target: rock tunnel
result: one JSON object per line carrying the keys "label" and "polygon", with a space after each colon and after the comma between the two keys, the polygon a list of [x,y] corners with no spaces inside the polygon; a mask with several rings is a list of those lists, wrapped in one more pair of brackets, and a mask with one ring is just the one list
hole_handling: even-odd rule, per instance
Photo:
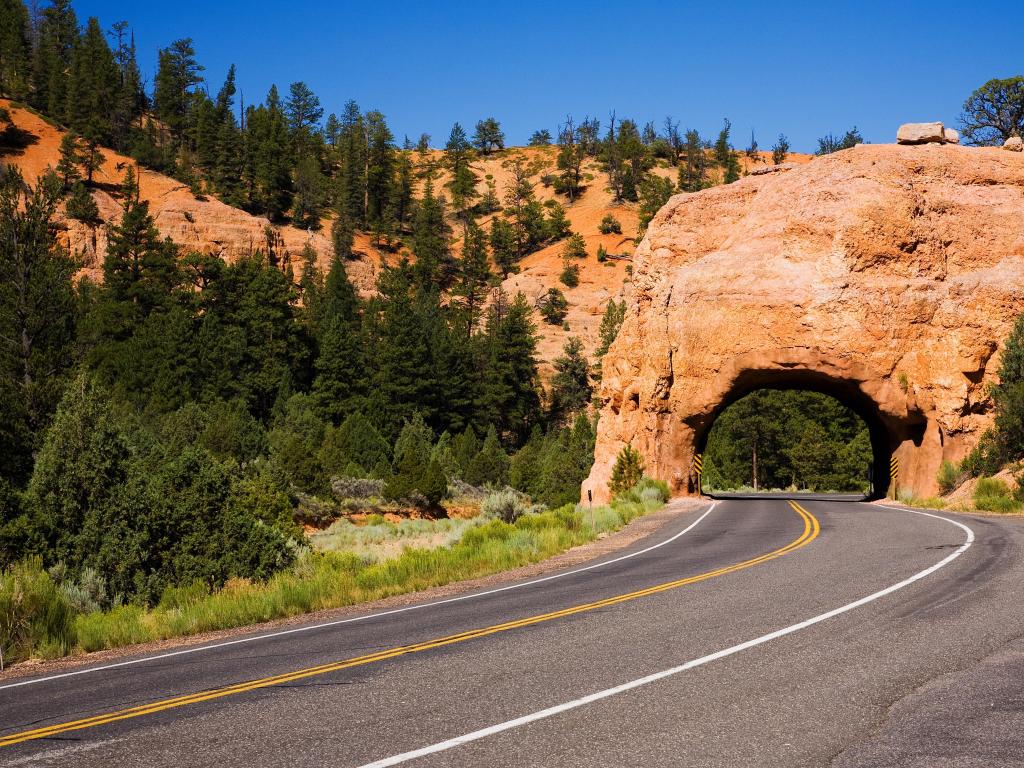
{"label": "rock tunnel", "polygon": [[[617,456],[627,444],[641,452],[648,474],[667,481],[677,494],[696,493],[692,459],[702,451],[717,414],[744,395],[762,388],[808,389],[832,396],[856,412],[867,424],[872,441],[875,496],[906,490],[922,497],[937,493],[937,474],[942,461],[961,461],[993,422],[990,387],[998,381],[999,350],[1024,306],[1024,155],[991,149],[944,146],[863,145],[800,165],[769,168],[731,184],[673,197],[655,216],[635,254],[625,322],[603,360],[595,462],[581,492],[601,502],[609,497],[608,482]],[[889,488],[890,458],[899,462],[895,487]]]}
{"label": "rock tunnel", "polygon": [[[728,387],[710,413],[700,412],[685,418],[686,425],[692,430],[694,456],[703,456],[711,429],[719,415],[732,404],[754,391],[766,389],[797,390],[818,392],[834,398],[857,414],[867,426],[871,441],[872,457],[870,472],[871,490],[868,497],[880,499],[896,489],[889,486],[892,479],[899,483],[899,461],[896,454],[904,445],[903,454],[909,454],[922,447],[927,429],[927,417],[912,406],[900,413],[888,412],[856,379],[844,377],[843,373],[821,364],[809,367],[805,361],[766,367],[745,367],[740,363],[734,376],[724,386]],[[683,473],[687,492],[699,493],[697,472]]]}

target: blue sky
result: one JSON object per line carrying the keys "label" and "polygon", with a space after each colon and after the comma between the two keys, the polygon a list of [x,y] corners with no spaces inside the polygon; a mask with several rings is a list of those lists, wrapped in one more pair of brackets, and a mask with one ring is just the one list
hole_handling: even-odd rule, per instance
{"label": "blue sky", "polygon": [[262,100],[272,82],[284,91],[292,80],[305,80],[319,96],[327,112],[339,112],[346,99],[383,111],[397,137],[431,133],[435,145],[442,144],[455,120],[468,127],[489,114],[501,120],[510,143],[523,143],[536,128],[554,129],[566,114],[598,116],[604,123],[610,110],[641,123],[670,115],[707,135],[718,132],[723,116],[732,119],[735,145],[747,146],[752,127],[764,149],[783,131],[796,151],[813,151],[818,136],[857,125],[869,142],[891,142],[900,122],[940,119],[955,126],[964,97],[988,78],[1024,74],[1024,14],[1009,12],[1015,2],[828,2],[651,2],[641,3],[459,2],[238,2],[75,0],[80,19],[98,15],[105,29],[121,18],[133,24],[144,76],[152,82],[157,49],[180,37],[192,37],[212,90],[217,91],[231,62],[237,64],[240,89],[247,103]]}

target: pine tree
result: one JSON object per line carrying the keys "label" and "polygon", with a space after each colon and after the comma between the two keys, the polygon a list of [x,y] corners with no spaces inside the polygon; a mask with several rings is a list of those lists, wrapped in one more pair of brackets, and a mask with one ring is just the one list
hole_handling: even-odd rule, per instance
{"label": "pine tree", "polygon": [[366,220],[366,196],[368,148],[364,121],[358,106],[354,101],[348,101],[345,106],[340,122],[339,150],[339,163],[337,199],[336,205],[339,211],[345,214],[354,225],[364,224]]}
{"label": "pine tree", "polygon": [[129,25],[125,20],[114,23],[109,34],[117,40],[113,52],[119,75],[119,85],[115,103],[112,112],[113,147],[120,151],[129,149],[133,121],[140,118],[147,105],[147,98],[143,88],[141,74],[138,67],[133,34],[129,34]]}
{"label": "pine tree", "polygon": [[291,207],[292,191],[288,126],[276,86],[272,86],[264,104],[256,108],[250,108],[247,117],[246,148],[249,194],[252,208],[273,221],[279,221]]}
{"label": "pine tree", "polygon": [[776,165],[782,164],[786,159],[789,152],[790,146],[788,139],[784,134],[780,133],[775,145],[772,148],[772,155],[773,163]]}
{"label": "pine tree", "polygon": [[97,18],[90,18],[83,34],[75,43],[72,52],[63,120],[73,129],[99,143],[110,144],[113,137],[113,128],[111,106],[116,103],[120,85],[120,74]]}
{"label": "pine tree", "polygon": [[505,146],[505,137],[497,120],[491,116],[483,120],[477,122],[472,142],[475,147],[486,156],[495,150],[503,150]]}
{"label": "pine tree", "polygon": [[589,404],[592,394],[590,366],[583,352],[582,342],[576,337],[570,337],[564,345],[562,355],[554,361],[555,374],[552,380],[551,410],[553,418],[557,421],[584,408]]}
{"label": "pine tree", "polygon": [[489,239],[494,262],[502,277],[507,277],[510,272],[517,271],[518,256],[516,248],[516,235],[512,225],[503,219],[495,217],[491,222],[491,229],[489,235]]}
{"label": "pine tree", "polygon": [[71,189],[74,183],[82,178],[80,168],[85,163],[85,158],[79,142],[79,137],[74,132],[67,132],[62,136],[59,148],[59,160],[55,170],[60,178],[62,185],[62,190],[66,193]]}
{"label": "pine tree", "polygon": [[584,157],[584,147],[576,141],[577,134],[575,125],[570,115],[559,131],[559,149],[556,163],[559,173],[555,187],[556,191],[565,194],[572,203],[583,189],[582,164]]}
{"label": "pine tree", "polygon": [[516,262],[535,250],[546,238],[547,229],[542,206],[534,195],[533,185],[529,179],[528,169],[518,157],[512,162],[510,169],[513,175],[512,182],[506,194],[504,214],[511,226],[515,248],[515,258]]}
{"label": "pine tree", "polygon": [[467,138],[464,130],[459,123],[455,123],[453,127],[445,148],[445,163],[451,174],[451,179],[448,185],[452,195],[452,201],[454,208],[465,216],[477,195],[476,188],[476,177],[473,173],[470,164],[472,157],[472,147]]}
{"label": "pine tree", "polygon": [[643,478],[644,463],[640,454],[627,443],[618,455],[614,464],[609,484],[609,489],[613,496],[621,495],[633,488]]}
{"label": "pine tree", "polygon": [[675,191],[675,186],[671,180],[651,173],[645,175],[641,183],[639,193],[640,200],[639,211],[639,229],[641,233],[646,231],[648,225],[655,215],[668,201]]}
{"label": "pine tree", "polygon": [[740,175],[740,165],[735,151],[730,143],[731,122],[726,118],[714,146],[714,152],[715,160],[721,169],[723,183],[728,184],[737,180]]}
{"label": "pine tree", "polygon": [[488,429],[481,449],[471,462],[466,477],[467,482],[475,486],[483,486],[500,487],[508,483],[509,459],[501,445],[495,428],[492,424]]}
{"label": "pine tree", "polygon": [[704,143],[696,130],[688,130],[685,135],[685,163],[679,168],[679,186],[682,191],[689,192],[695,192],[707,187],[707,161]]}
{"label": "pine tree", "polygon": [[551,132],[546,129],[539,129],[531,134],[528,144],[533,147],[537,147],[550,146],[552,142]]}
{"label": "pine tree", "polygon": [[1,0],[0,5],[0,93],[8,97],[23,98],[28,91],[30,67],[29,50],[29,18],[27,10],[21,0]]}
{"label": "pine tree", "polygon": [[414,227],[412,249],[416,257],[415,272],[417,284],[432,290],[442,289],[448,286],[453,275],[452,263],[447,238],[448,229],[445,219],[443,201],[434,195],[432,182],[428,178],[423,195],[418,207]]}
{"label": "pine tree", "polygon": [[459,260],[457,281],[452,292],[459,300],[459,304],[463,312],[467,338],[471,337],[479,321],[492,277],[488,255],[488,238],[486,232],[471,220],[467,225],[464,238],[461,259]]}
{"label": "pine tree", "polygon": [[182,135],[192,127],[192,115],[191,110],[194,94],[192,89],[203,82],[200,74],[204,69],[196,60],[191,38],[186,38],[173,41],[168,48],[160,50],[158,56],[158,69],[154,84],[154,106],[157,117],[177,135]]}
{"label": "pine tree", "polygon": [[139,200],[134,172],[128,167],[123,184],[124,193],[122,221],[111,229],[107,254],[103,264],[104,282],[113,300],[133,306],[137,316],[144,317],[155,308],[167,304],[172,290],[180,284],[181,276],[178,268],[176,246],[169,240],[162,240],[149,211],[148,202]]}
{"label": "pine tree", "polygon": [[76,304],[73,280],[76,269],[74,262],[58,244],[53,219],[60,192],[59,182],[52,176],[42,177],[34,187],[26,187],[17,170],[7,169],[0,177],[0,455],[4,456],[0,477],[19,487],[26,479],[42,435],[57,404],[69,369],[73,362]]}
{"label": "pine tree", "polygon": [[535,326],[531,318],[532,313],[524,294],[518,293],[511,304],[500,291],[489,308],[484,340],[483,373],[480,386],[479,423],[495,425],[503,435],[510,436],[512,444],[518,444],[528,436],[534,424],[539,423],[540,413],[540,390],[536,356],[537,339]]}
{"label": "pine tree", "polygon": [[69,0],[52,0],[51,4],[42,11],[33,58],[31,104],[46,114],[59,118],[66,114],[67,83],[73,48],[79,35],[77,18]]}
{"label": "pine tree", "polygon": [[375,228],[390,226],[396,214],[392,204],[392,196],[395,180],[396,151],[394,145],[394,138],[386,123],[384,116],[380,112],[374,111],[366,114],[366,125],[368,137],[367,167],[366,174],[366,214],[368,222]]}
{"label": "pine tree", "polygon": [[[348,278],[343,257],[334,255],[320,306],[317,339],[319,350],[315,363],[315,375],[312,392],[318,413],[325,419],[338,423],[343,418],[354,411],[364,390],[365,373],[360,324],[360,302]],[[373,466],[364,466],[367,470]]]}

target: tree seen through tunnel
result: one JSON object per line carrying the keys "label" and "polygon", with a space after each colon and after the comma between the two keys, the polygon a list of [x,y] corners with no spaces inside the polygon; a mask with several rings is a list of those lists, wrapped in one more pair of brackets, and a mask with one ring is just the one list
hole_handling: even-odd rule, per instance
{"label": "tree seen through tunnel", "polygon": [[705,491],[746,490],[794,490],[822,492],[870,492],[869,467],[872,462],[872,447],[868,426],[855,412],[833,397],[814,391],[761,389],[748,394],[722,411],[710,430],[703,459],[703,487]]}

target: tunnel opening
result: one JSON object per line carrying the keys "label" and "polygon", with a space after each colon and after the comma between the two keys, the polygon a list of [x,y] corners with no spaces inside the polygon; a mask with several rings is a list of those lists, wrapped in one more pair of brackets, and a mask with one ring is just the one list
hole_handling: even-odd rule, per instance
{"label": "tunnel opening", "polygon": [[[899,445],[909,439],[920,445],[927,423],[922,414],[911,413],[898,420],[887,414],[854,382],[807,369],[771,370],[749,370],[741,372],[715,408],[690,423],[695,432],[695,447],[703,465],[694,477],[695,491],[710,494],[731,490],[714,486],[737,485],[738,475],[745,474],[747,480],[736,489],[788,493],[805,490],[863,494],[864,498],[882,498],[889,494],[893,454]],[[756,475],[754,469],[755,460],[760,464]],[[728,450],[722,452],[723,440]]]}

